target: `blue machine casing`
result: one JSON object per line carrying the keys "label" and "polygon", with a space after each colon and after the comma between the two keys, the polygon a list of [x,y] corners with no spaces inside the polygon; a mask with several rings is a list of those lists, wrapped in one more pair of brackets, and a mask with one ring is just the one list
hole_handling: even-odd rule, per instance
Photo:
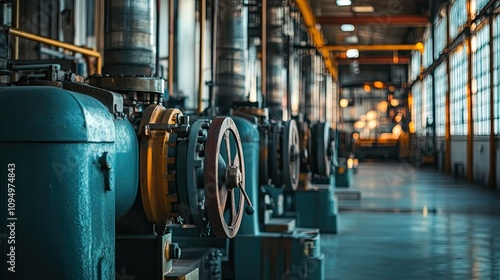
{"label": "blue machine casing", "polygon": [[[25,87],[9,87],[0,89],[0,103],[4,106],[3,115],[0,119],[0,181],[2,185],[0,193],[0,217],[9,222],[6,218],[14,218],[15,227],[8,228],[4,227],[0,230],[1,242],[10,246],[1,246],[7,251],[1,253],[0,262],[8,267],[15,266],[15,273],[7,272],[6,279],[29,279],[43,277],[54,279],[115,279],[115,213],[124,214],[130,207],[137,193],[138,171],[138,146],[135,133],[127,120],[115,119],[101,103],[92,97],[53,87],[29,86]],[[16,179],[9,185],[8,177]],[[8,187],[15,190],[8,195]],[[11,250],[15,257],[7,256]],[[8,171],[8,164],[15,167]]]}

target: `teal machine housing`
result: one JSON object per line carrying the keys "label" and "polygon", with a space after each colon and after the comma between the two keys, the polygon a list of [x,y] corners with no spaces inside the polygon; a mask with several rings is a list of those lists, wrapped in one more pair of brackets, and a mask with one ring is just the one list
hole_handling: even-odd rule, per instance
{"label": "teal machine housing", "polygon": [[[312,185],[306,189],[301,189],[295,192],[295,208],[298,214],[300,226],[304,227],[319,228],[320,232],[337,234],[340,230],[340,217],[338,209],[338,200],[335,194],[335,190],[336,186],[339,182],[336,175],[339,169],[336,164],[337,158],[334,141],[337,141],[337,137],[332,138],[331,131],[329,123],[321,122],[312,126],[311,153],[310,162],[313,175]],[[310,211],[313,209],[319,209],[319,211]]]}
{"label": "teal machine housing", "polygon": [[[259,215],[255,214],[251,216],[244,216],[238,233],[231,241],[233,253],[233,261],[234,279],[242,280],[251,279],[324,279],[324,256],[320,251],[320,235],[317,229],[298,228],[290,232],[280,233],[260,232]],[[259,154],[260,144],[259,133],[257,124],[242,118],[233,117],[241,138],[245,160],[245,177],[246,191],[253,203],[254,209],[259,209]]]}
{"label": "teal machine housing", "polygon": [[0,234],[4,251],[0,257],[0,261],[16,272],[7,272],[4,279],[32,279],[40,276],[55,279],[115,279],[115,220],[131,207],[137,194],[138,182],[138,147],[136,135],[129,121],[112,115],[102,103],[89,96],[50,86],[20,86],[0,88],[0,102],[4,107],[3,116],[0,120],[0,160],[2,189],[0,193],[0,215],[12,227],[2,227]]}

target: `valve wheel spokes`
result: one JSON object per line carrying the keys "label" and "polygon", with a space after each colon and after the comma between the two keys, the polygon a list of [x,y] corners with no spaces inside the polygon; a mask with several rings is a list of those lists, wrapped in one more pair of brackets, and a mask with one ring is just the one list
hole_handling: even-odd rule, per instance
{"label": "valve wheel spokes", "polygon": [[292,190],[297,190],[299,182],[300,164],[299,152],[300,150],[300,142],[298,129],[295,120],[290,120],[285,123],[284,130],[284,144],[282,162],[283,160],[283,180],[287,189]]}
{"label": "valve wheel spokes", "polygon": [[[218,117],[213,120],[209,130],[206,144],[204,180],[206,199],[206,207],[212,230],[217,237],[230,238],[235,236],[241,223],[245,199],[242,191],[245,187],[244,182],[244,167],[242,147],[238,131],[234,122],[230,117]],[[225,215],[226,211],[230,211],[228,220]],[[231,154],[231,147],[235,153],[233,158]],[[225,153],[221,151],[221,148],[226,150]],[[225,168],[225,170],[219,170],[219,168]],[[218,174],[223,174],[222,178]],[[226,155],[225,159],[222,157]],[[225,163],[219,161],[226,161]]]}

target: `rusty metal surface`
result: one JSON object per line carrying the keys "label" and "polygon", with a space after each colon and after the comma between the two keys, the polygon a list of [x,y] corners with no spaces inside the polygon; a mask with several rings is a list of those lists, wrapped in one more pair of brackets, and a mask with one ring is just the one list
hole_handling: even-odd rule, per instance
{"label": "rusty metal surface", "polygon": [[147,135],[144,128],[147,124],[176,124],[178,117],[182,115],[181,111],[177,109],[166,109],[162,106],[154,104],[150,106],[146,109],[142,119],[139,132],[140,142],[140,186],[142,201],[147,218],[152,223],[164,225],[172,218],[176,217],[180,214],[173,209],[173,204],[177,202],[177,196],[174,190],[170,190],[170,182],[175,181],[175,174],[171,174],[169,166],[175,162],[175,157],[169,154],[169,146],[176,144],[169,141],[172,134],[165,130],[153,130]]}
{"label": "rusty metal surface", "polygon": [[[212,122],[210,127],[206,144],[205,161],[204,187],[206,196],[206,203],[207,212],[214,234],[218,237],[227,237],[231,238],[235,236],[240,226],[243,213],[244,199],[243,192],[237,188],[244,189],[245,185],[244,170],[244,159],[239,134],[235,124],[232,119],[225,117],[216,117]],[[226,159],[226,171],[222,173],[218,166],[225,155]],[[235,151],[234,158],[231,152],[231,145]],[[229,212],[229,217],[225,217],[225,212]],[[223,174],[222,179],[218,174]]]}

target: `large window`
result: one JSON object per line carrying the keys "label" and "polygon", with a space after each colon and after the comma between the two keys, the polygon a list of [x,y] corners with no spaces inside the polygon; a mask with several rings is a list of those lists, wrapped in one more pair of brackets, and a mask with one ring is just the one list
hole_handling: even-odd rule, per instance
{"label": "large window", "polygon": [[424,37],[424,43],[423,41],[424,47],[423,59],[422,63],[424,67],[424,68],[428,68],[433,62],[433,42],[431,34],[431,29],[427,28]]}
{"label": "large window", "polygon": [[421,115],[422,119],[422,126],[425,128],[428,124],[432,124],[433,122],[433,91],[432,89],[433,85],[432,81],[432,77],[433,76],[429,75],[423,80],[422,91],[422,111]]}
{"label": "large window", "polygon": [[490,50],[489,45],[489,25],[485,24],[472,38],[472,56],[473,70],[472,93],[474,108],[473,114],[474,118],[474,135],[490,135],[490,73],[489,54]]}
{"label": "large window", "polygon": [[438,59],[440,54],[444,49],[446,47],[447,41],[446,33],[447,19],[446,17],[442,18],[437,17],[439,18],[435,21],[434,48],[434,59]]}
{"label": "large window", "polygon": [[412,54],[411,61],[410,82],[415,81],[420,73],[421,61],[421,55],[419,51],[414,51]]}
{"label": "large window", "polygon": [[436,136],[445,136],[446,120],[446,101],[447,81],[446,62],[442,62],[434,71],[435,81],[435,88],[436,118],[435,122],[436,128]]}
{"label": "large window", "polygon": [[452,5],[450,11],[449,15],[450,19],[450,35],[451,39],[455,38],[459,33],[461,31],[467,20],[467,11],[466,0],[455,0]]}
{"label": "large window", "polygon": [[452,135],[467,135],[467,123],[468,119],[467,110],[467,98],[466,96],[468,67],[467,60],[467,53],[465,45],[462,45],[450,55],[450,80],[451,84],[450,93],[450,102],[451,118],[450,123]]}
{"label": "large window", "polygon": [[416,131],[418,133],[422,131],[422,97],[421,82],[419,81],[412,86],[412,95],[413,99],[412,110],[412,121],[414,122]]}
{"label": "large window", "polygon": [[471,0],[471,3],[476,3],[476,8],[475,6],[476,13],[479,13],[484,6],[490,1],[488,0]]}
{"label": "large window", "polygon": [[500,75],[500,70],[499,72],[500,64],[500,19],[498,16],[494,18],[494,24],[493,28],[494,36],[494,77],[493,83],[494,89],[494,112],[495,130],[495,134],[500,134],[500,85],[498,76]]}

